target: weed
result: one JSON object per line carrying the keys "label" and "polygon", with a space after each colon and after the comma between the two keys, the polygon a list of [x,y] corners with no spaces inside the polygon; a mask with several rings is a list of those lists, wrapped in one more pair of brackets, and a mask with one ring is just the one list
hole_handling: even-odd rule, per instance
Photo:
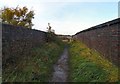
{"label": "weed", "polygon": [[118,81],[118,68],[106,59],[104,58],[97,52],[88,48],[86,45],[78,41],[74,41],[70,43],[70,50],[69,48],[70,56],[70,61],[69,59],[70,67],[70,71],[69,80],[75,82],[114,82]]}
{"label": "weed", "polygon": [[61,43],[58,44],[57,42],[48,42],[43,45],[40,45],[33,48],[31,50],[32,53],[28,56],[23,57],[20,63],[18,63],[16,67],[12,68],[11,67],[13,66],[10,66],[5,69],[4,68],[3,77],[3,82],[45,82],[49,81],[50,77],[51,77],[52,67],[53,65],[57,60],[59,56],[63,49],[63,44]]}

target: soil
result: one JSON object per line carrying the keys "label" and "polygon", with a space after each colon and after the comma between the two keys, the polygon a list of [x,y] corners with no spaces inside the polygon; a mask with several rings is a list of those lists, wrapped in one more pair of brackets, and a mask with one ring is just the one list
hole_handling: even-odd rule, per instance
{"label": "soil", "polygon": [[68,50],[69,49],[65,48],[62,54],[55,65],[54,66],[54,71],[52,75],[52,79],[51,82],[67,82],[68,72]]}

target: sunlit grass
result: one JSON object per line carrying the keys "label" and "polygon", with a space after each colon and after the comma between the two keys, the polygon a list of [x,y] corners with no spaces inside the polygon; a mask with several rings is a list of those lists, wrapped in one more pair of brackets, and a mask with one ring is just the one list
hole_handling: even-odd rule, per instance
{"label": "sunlit grass", "polygon": [[114,82],[118,81],[118,68],[106,59],[96,51],[94,50],[89,49],[86,45],[78,41],[72,41],[74,42],[70,43],[70,51],[69,49],[70,55],[70,62],[69,60],[70,66],[70,78],[69,76],[70,81],[83,82]]}

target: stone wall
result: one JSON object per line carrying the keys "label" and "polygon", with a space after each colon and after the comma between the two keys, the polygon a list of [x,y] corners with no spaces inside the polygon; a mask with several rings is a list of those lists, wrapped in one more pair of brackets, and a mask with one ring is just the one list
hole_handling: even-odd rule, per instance
{"label": "stone wall", "polygon": [[105,57],[116,65],[120,66],[118,63],[120,63],[120,18],[104,23],[90,28],[77,33],[73,36],[73,38],[78,39],[87,45],[88,47],[96,50],[100,53]]}
{"label": "stone wall", "polygon": [[2,62],[3,68],[9,64],[15,64],[17,59],[17,61],[18,61],[25,56],[27,57],[28,56],[31,54],[31,49],[36,46],[43,44],[46,42],[46,33],[44,32],[32,29],[31,29],[20,27],[15,26],[6,24],[2,24]]}

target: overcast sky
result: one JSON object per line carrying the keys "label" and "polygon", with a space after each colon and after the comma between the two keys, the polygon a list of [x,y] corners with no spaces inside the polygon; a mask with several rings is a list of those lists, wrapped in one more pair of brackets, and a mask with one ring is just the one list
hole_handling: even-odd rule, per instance
{"label": "overcast sky", "polygon": [[108,21],[118,18],[118,2],[119,0],[83,0],[0,0],[0,8],[3,8],[4,6],[11,7],[15,7],[19,5],[19,7],[27,6],[30,9],[35,11],[35,17],[33,21],[34,27],[33,25],[33,29],[35,29],[45,31],[47,30],[47,24],[50,23],[50,24],[55,31],[55,33],[60,34],[67,34],[72,35],[80,31],[88,28],[105,22]]}

